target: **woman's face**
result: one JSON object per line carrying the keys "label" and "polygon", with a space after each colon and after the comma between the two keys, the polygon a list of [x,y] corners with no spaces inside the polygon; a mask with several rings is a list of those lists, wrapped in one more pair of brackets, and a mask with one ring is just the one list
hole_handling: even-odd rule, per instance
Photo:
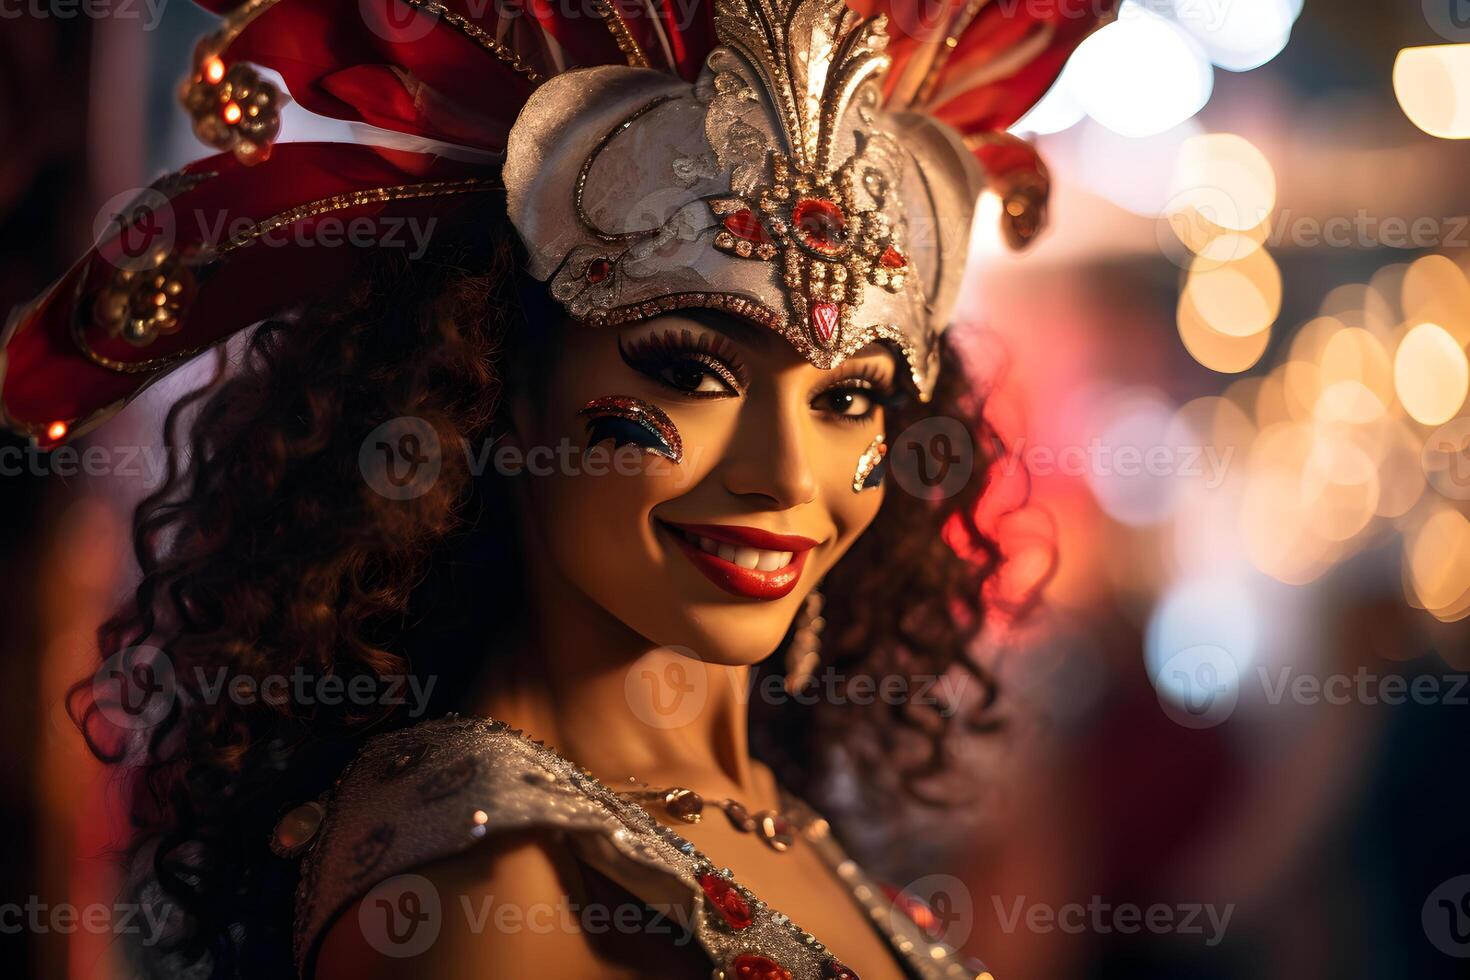
{"label": "woman's face", "polygon": [[[774,332],[725,315],[671,314],[620,329],[597,329],[567,323],[543,390],[530,392],[516,408],[516,442],[528,454],[527,497],[538,543],[558,576],[654,645],[687,648],[702,660],[724,664],[754,664],[775,650],[805,598],[872,521],[884,499],[882,485],[853,491],[860,459],[884,430],[884,403],[893,396],[897,364],[889,349],[874,345],[832,370],[816,369]],[[682,460],[676,463],[624,441],[637,428],[588,403],[612,397],[637,400],[664,412],[682,439]]]}

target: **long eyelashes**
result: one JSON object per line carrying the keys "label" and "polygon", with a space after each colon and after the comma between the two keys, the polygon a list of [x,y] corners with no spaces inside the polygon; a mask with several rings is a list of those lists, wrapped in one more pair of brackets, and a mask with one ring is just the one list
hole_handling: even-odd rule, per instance
{"label": "long eyelashes", "polygon": [[852,484],[852,489],[855,494],[879,486],[882,481],[886,467],[887,448],[885,435],[879,434],[859,458]]}
{"label": "long eyelashes", "polygon": [[615,449],[627,445],[634,445],[646,453],[661,456],[675,463],[682,462],[683,449],[681,436],[672,420],[658,407],[640,399],[628,396],[608,396],[591,400],[578,413],[579,417],[587,418],[588,448],[612,438]]}
{"label": "long eyelashes", "polygon": [[[742,393],[749,387],[749,375],[731,343],[720,335],[705,333],[697,335],[687,328],[682,330],[671,329],[639,338],[625,346],[620,337],[618,344],[620,357],[635,370],[693,397],[719,397]],[[718,380],[724,388],[714,391],[699,390],[698,386],[705,374]]]}

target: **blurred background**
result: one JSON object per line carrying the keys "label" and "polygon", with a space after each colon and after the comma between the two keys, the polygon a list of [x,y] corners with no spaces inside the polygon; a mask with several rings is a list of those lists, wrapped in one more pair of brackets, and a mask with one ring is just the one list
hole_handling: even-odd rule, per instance
{"label": "blurred background", "polygon": [[[1463,773],[1470,711],[1470,277],[1470,1],[1439,0],[1127,0],[1119,20],[1087,41],[1052,92],[1015,130],[1037,139],[1054,177],[1050,232],[1026,255],[1011,256],[991,231],[999,201],[985,201],[959,332],[992,389],[992,414],[1009,447],[989,507],[1014,560],[999,588],[1021,591],[1048,578],[1044,608],[1023,623],[996,622],[984,653],[1001,676],[1009,733],[974,761],[982,790],[969,819],[945,819],[910,853],[890,848],[869,862],[898,882],[927,866],[953,870],[910,885],[935,908],[935,935],[977,954],[999,978],[1464,977],[1470,952],[1470,796]],[[112,903],[109,848],[122,834],[113,782],[86,753],[62,706],[66,686],[92,671],[95,627],[130,584],[129,510],[164,464],[157,447],[162,410],[209,371],[200,363],[155,386],[103,429],[107,445],[138,448],[98,477],[2,442],[0,565],[11,598],[0,610],[3,860],[0,905]],[[4,12],[0,60],[0,309],[31,299],[84,249],[110,198],[202,154],[174,92],[211,17],[189,3],[105,4],[99,17],[35,5]],[[110,930],[24,926],[8,911],[0,920],[11,976],[114,976]],[[291,139],[342,136],[335,124],[287,112]]]}

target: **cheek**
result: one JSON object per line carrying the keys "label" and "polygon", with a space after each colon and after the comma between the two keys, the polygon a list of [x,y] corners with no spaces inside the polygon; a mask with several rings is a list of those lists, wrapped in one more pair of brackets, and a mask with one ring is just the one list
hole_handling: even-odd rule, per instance
{"label": "cheek", "polygon": [[585,387],[573,392],[570,385],[549,393],[548,403],[557,406],[538,429],[535,439],[558,450],[551,471],[528,472],[524,477],[539,535],[559,576],[634,630],[658,642],[677,642],[677,633],[666,621],[677,612],[670,607],[667,585],[670,563],[685,560],[662,544],[651,515],[654,509],[687,493],[704,479],[716,454],[709,451],[709,432],[686,412],[664,405],[684,441],[684,459],[678,464],[627,445],[615,450],[609,440],[587,450],[586,422],[575,414],[589,398],[614,393]]}
{"label": "cheek", "polygon": [[853,484],[861,460],[872,444],[874,436],[883,429],[875,426],[870,431],[868,427],[856,428],[851,434],[843,433],[824,441],[824,445],[817,451],[821,459],[820,475],[823,501],[837,530],[837,537],[843,551],[872,523],[880,509],[887,491],[887,482],[854,493]]}

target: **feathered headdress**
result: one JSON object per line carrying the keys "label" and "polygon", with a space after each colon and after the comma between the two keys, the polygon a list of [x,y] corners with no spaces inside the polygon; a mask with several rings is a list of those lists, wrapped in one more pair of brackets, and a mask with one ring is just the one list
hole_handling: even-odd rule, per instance
{"label": "feathered headdress", "polygon": [[[1047,185],[1044,168],[1028,146],[1004,133],[1049,88],[1076,44],[1113,13],[1117,0],[860,0],[421,0],[202,0],[224,23],[200,43],[181,97],[201,138],[221,151],[157,181],[119,213],[95,247],[37,301],[13,313],[0,340],[0,420],[47,446],[96,424],[173,366],[354,273],[358,242],[381,242],[406,220],[448,216],[470,195],[501,194],[529,255],[529,270],[572,315],[596,327],[694,306],[725,308],[778,331],[815,365],[829,368],[873,340],[891,343],[906,359],[921,398],[933,388],[935,339],[949,317],[962,272],[976,196],[987,187],[1002,196],[1006,237],[1019,248],[1043,225]],[[256,67],[276,71],[293,99],[312,112],[362,124],[362,143],[276,143],[283,94]],[[340,248],[316,233],[335,227]]]}

